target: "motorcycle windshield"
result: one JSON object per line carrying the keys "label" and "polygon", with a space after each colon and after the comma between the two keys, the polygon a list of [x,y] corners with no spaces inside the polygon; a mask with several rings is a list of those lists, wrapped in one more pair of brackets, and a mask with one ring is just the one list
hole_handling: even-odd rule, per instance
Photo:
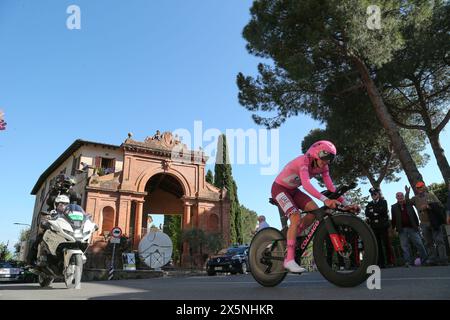
{"label": "motorcycle windshield", "polygon": [[65,208],[64,213],[70,220],[75,221],[83,221],[84,219],[85,213],[83,209],[78,205],[74,204],[70,204]]}

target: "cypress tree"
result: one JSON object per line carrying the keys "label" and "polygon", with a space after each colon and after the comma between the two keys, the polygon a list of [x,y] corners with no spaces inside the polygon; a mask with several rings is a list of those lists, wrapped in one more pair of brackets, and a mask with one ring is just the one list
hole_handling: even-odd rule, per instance
{"label": "cypress tree", "polygon": [[242,243],[243,241],[242,233],[241,210],[237,194],[237,187],[232,175],[232,170],[227,149],[226,137],[223,133],[218,140],[218,144],[215,168],[214,177],[214,185],[221,189],[226,187],[230,201],[230,239],[232,243]]}
{"label": "cypress tree", "polygon": [[209,184],[214,184],[214,178],[213,174],[211,170],[208,170],[206,176],[206,182],[211,183]]}

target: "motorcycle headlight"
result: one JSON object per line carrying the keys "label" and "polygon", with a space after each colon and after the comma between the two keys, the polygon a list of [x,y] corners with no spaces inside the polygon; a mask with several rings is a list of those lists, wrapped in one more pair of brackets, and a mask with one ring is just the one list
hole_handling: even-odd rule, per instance
{"label": "motorcycle headlight", "polygon": [[80,229],[76,229],[75,231],[74,229],[74,237],[77,239],[81,239],[83,238],[83,234],[81,230]]}

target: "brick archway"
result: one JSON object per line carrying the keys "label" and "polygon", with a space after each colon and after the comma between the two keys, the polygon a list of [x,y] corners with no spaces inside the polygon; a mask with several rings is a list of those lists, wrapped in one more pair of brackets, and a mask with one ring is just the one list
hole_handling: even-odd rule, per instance
{"label": "brick archway", "polygon": [[182,172],[181,172],[175,168],[171,168],[165,171],[163,168],[150,168],[147,170],[142,172],[140,176],[137,177],[136,182],[136,188],[138,192],[145,192],[145,188],[152,177],[159,174],[163,174],[172,176],[176,178],[181,185],[183,189],[183,194],[187,197],[192,197],[192,193],[191,188],[188,181]]}
{"label": "brick archway", "polygon": [[[221,190],[206,182],[205,177],[205,170],[206,158],[202,152],[190,151],[168,132],[164,132],[161,137],[147,137],[143,143],[129,138],[120,146],[123,154],[121,171],[109,175],[91,177],[86,188],[87,210],[93,213],[97,224],[101,223],[102,209],[106,206],[111,206],[115,211],[115,224],[123,230],[125,235],[131,237],[134,249],[138,248],[139,243],[143,236],[143,230],[146,225],[147,201],[151,201],[153,190],[148,190],[149,186],[157,186],[159,179],[166,179],[164,187],[158,196],[164,196],[168,204],[165,208],[156,206],[156,210],[167,211],[182,215],[182,229],[197,228],[207,232],[220,232],[225,240],[224,246],[229,244],[230,226],[229,216],[230,204],[226,190]],[[175,160],[180,153],[184,154],[183,163]],[[208,220],[212,214],[215,218]]]}

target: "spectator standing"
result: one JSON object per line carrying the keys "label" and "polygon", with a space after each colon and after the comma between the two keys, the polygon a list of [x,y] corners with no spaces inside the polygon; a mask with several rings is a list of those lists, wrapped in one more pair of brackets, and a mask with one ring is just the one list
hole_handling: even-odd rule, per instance
{"label": "spectator standing", "polygon": [[385,268],[389,261],[392,254],[392,250],[389,238],[389,223],[388,208],[387,201],[382,197],[380,189],[376,188],[371,188],[369,191],[372,198],[372,201],[369,202],[366,207],[365,214],[367,218],[368,223],[374,232],[377,240],[378,248],[378,264],[380,268]]}
{"label": "spectator standing", "polygon": [[270,227],[271,226],[267,223],[264,215],[260,215],[259,217],[258,215],[258,225],[257,225],[255,230],[255,234],[259,231],[263,230],[262,229]]}
{"label": "spectator standing", "polygon": [[419,234],[419,223],[417,215],[411,202],[409,199],[409,188],[405,186],[407,196],[406,200],[403,192],[397,192],[396,197],[397,203],[391,206],[392,218],[392,226],[395,231],[398,232],[405,262],[405,267],[414,266],[414,257],[411,256],[410,247],[410,240],[419,253],[422,263],[427,260],[427,254],[421,238]]}
{"label": "spectator standing", "polygon": [[446,252],[446,248],[444,240],[444,235],[443,226],[446,222],[443,204],[440,201],[432,192],[427,191],[424,181],[418,181],[416,185],[417,196],[412,197],[411,202],[416,208],[419,213],[420,225],[425,242],[426,247],[429,255],[428,265],[448,265],[448,257]]}

